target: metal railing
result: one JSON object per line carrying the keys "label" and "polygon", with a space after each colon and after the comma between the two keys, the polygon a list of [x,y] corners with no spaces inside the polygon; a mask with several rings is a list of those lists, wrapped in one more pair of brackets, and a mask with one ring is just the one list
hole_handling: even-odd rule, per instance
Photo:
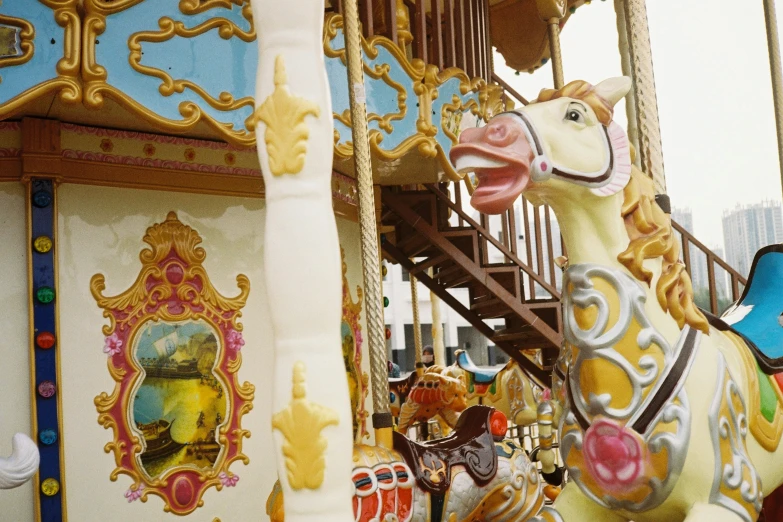
{"label": "metal railing", "polygon": [[[366,39],[376,35],[385,36],[403,49],[411,59],[419,59],[440,69],[455,67],[462,69],[471,77],[480,77],[490,82],[493,75],[492,53],[490,38],[489,0],[443,0],[443,2],[430,0],[359,0],[358,4],[363,33]],[[327,11],[342,14],[342,0],[332,0],[327,7]]]}

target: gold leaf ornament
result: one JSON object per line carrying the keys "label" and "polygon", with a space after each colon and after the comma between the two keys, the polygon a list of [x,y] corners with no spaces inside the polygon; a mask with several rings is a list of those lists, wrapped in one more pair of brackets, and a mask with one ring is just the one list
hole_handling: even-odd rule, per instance
{"label": "gold leaf ornament", "polygon": [[292,399],[287,407],[274,415],[272,421],[272,427],[282,433],[285,440],[283,448],[289,484],[293,490],[308,489],[317,490],[323,483],[326,464],[325,456],[328,440],[320,434],[325,427],[338,424],[339,416],[333,409],[313,403],[307,399],[306,378],[306,370],[304,362],[298,361],[294,365]]}
{"label": "gold leaf ornament", "polygon": [[309,128],[305,120],[306,116],[311,115],[317,118],[320,116],[320,108],[317,104],[303,98],[295,96],[290,92],[283,56],[279,55],[275,58],[274,90],[256,111],[256,119],[265,124],[264,141],[267,148],[269,168],[273,175],[296,174],[302,170],[307,152],[307,141],[309,137]]}

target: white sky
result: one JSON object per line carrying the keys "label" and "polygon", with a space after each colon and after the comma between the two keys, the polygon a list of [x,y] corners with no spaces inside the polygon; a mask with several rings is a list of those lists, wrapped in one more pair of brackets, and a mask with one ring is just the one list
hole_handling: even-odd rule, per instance
{"label": "white sky", "polygon": [[[647,4],[663,145],[667,190],[675,207],[693,209],[695,236],[711,247],[723,245],[721,218],[723,211],[740,204],[755,203],[767,199],[780,200],[782,194],[762,0],[713,0],[709,2],[690,0],[649,0]],[[597,83],[606,78],[621,75],[613,1],[595,1],[579,9],[571,18],[562,34],[565,82],[578,79]],[[547,65],[533,74],[521,73],[518,77],[505,64],[501,55],[495,54],[495,71],[527,98],[534,99],[541,88],[552,86],[551,68]],[[614,118],[625,126],[625,108],[617,106]],[[783,0],[776,0],[778,19],[783,16]]]}

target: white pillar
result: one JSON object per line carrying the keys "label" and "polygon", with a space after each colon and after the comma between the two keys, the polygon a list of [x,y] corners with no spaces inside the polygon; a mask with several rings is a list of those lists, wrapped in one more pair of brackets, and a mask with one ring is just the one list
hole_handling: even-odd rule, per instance
{"label": "white pillar", "polygon": [[256,128],[259,157],[266,187],[265,276],[274,334],[275,376],[271,394],[278,473],[283,491],[286,522],[348,522],[353,520],[351,475],[352,467],[352,426],[351,411],[341,352],[341,261],[331,195],[331,171],[333,152],[333,120],[322,45],[324,0],[253,0],[252,6],[257,27],[259,51],[256,94]]}

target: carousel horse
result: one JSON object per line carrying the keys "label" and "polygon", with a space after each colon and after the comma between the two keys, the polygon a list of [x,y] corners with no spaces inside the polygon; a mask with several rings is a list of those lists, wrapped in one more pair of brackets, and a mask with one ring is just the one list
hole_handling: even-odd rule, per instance
{"label": "carousel horse", "polygon": [[536,406],[540,399],[542,390],[534,384],[530,378],[515,361],[511,360],[504,366],[498,369],[487,369],[477,367],[464,350],[456,350],[455,355],[455,362],[445,370],[444,374],[451,377],[464,379],[467,386],[467,397],[468,405],[481,404],[491,406],[502,412],[515,424],[519,426],[527,426],[537,421]]}
{"label": "carousel horse", "polygon": [[463,377],[452,377],[446,374],[443,367],[435,365],[426,369],[410,388],[404,401],[401,406],[399,414],[398,431],[405,433],[413,422],[426,422],[439,415],[450,428],[455,428],[460,414],[467,406],[467,390]]}
{"label": "carousel horse", "polygon": [[559,420],[560,450],[573,485],[565,488],[554,504],[559,514],[545,513],[545,520],[621,522],[750,522],[758,519],[764,497],[783,484],[783,451],[778,450],[783,427],[780,372],[783,368],[781,341],[780,252],[766,253],[757,263],[767,260],[766,277],[749,283],[746,304],[741,303],[722,319],[707,316],[694,305],[690,279],[679,259],[679,243],[664,208],[667,201],[656,198],[652,181],[633,165],[632,149],[622,128],[612,120],[613,106],[627,94],[632,84],[628,78],[614,78],[594,86],[578,80],[558,90],[543,90],[535,104],[495,116],[485,127],[463,131],[450,156],[459,172],[475,171],[479,183],[470,202],[480,212],[499,213],[510,207],[521,193],[533,204],[549,204],[556,214],[568,254],[562,297],[565,341],[553,380],[555,397],[561,389],[567,401]]}
{"label": "carousel horse", "polygon": [[[543,520],[535,517],[540,511],[547,512],[543,485],[536,468],[514,441],[505,438],[507,419],[501,412],[485,406],[473,406],[461,414],[454,432],[446,438],[419,444],[396,432],[393,439],[393,449],[355,444],[353,455],[354,521],[359,522],[474,522],[497,521],[518,522]],[[272,522],[284,522],[284,504],[281,490],[277,484],[267,503],[267,512]]]}

